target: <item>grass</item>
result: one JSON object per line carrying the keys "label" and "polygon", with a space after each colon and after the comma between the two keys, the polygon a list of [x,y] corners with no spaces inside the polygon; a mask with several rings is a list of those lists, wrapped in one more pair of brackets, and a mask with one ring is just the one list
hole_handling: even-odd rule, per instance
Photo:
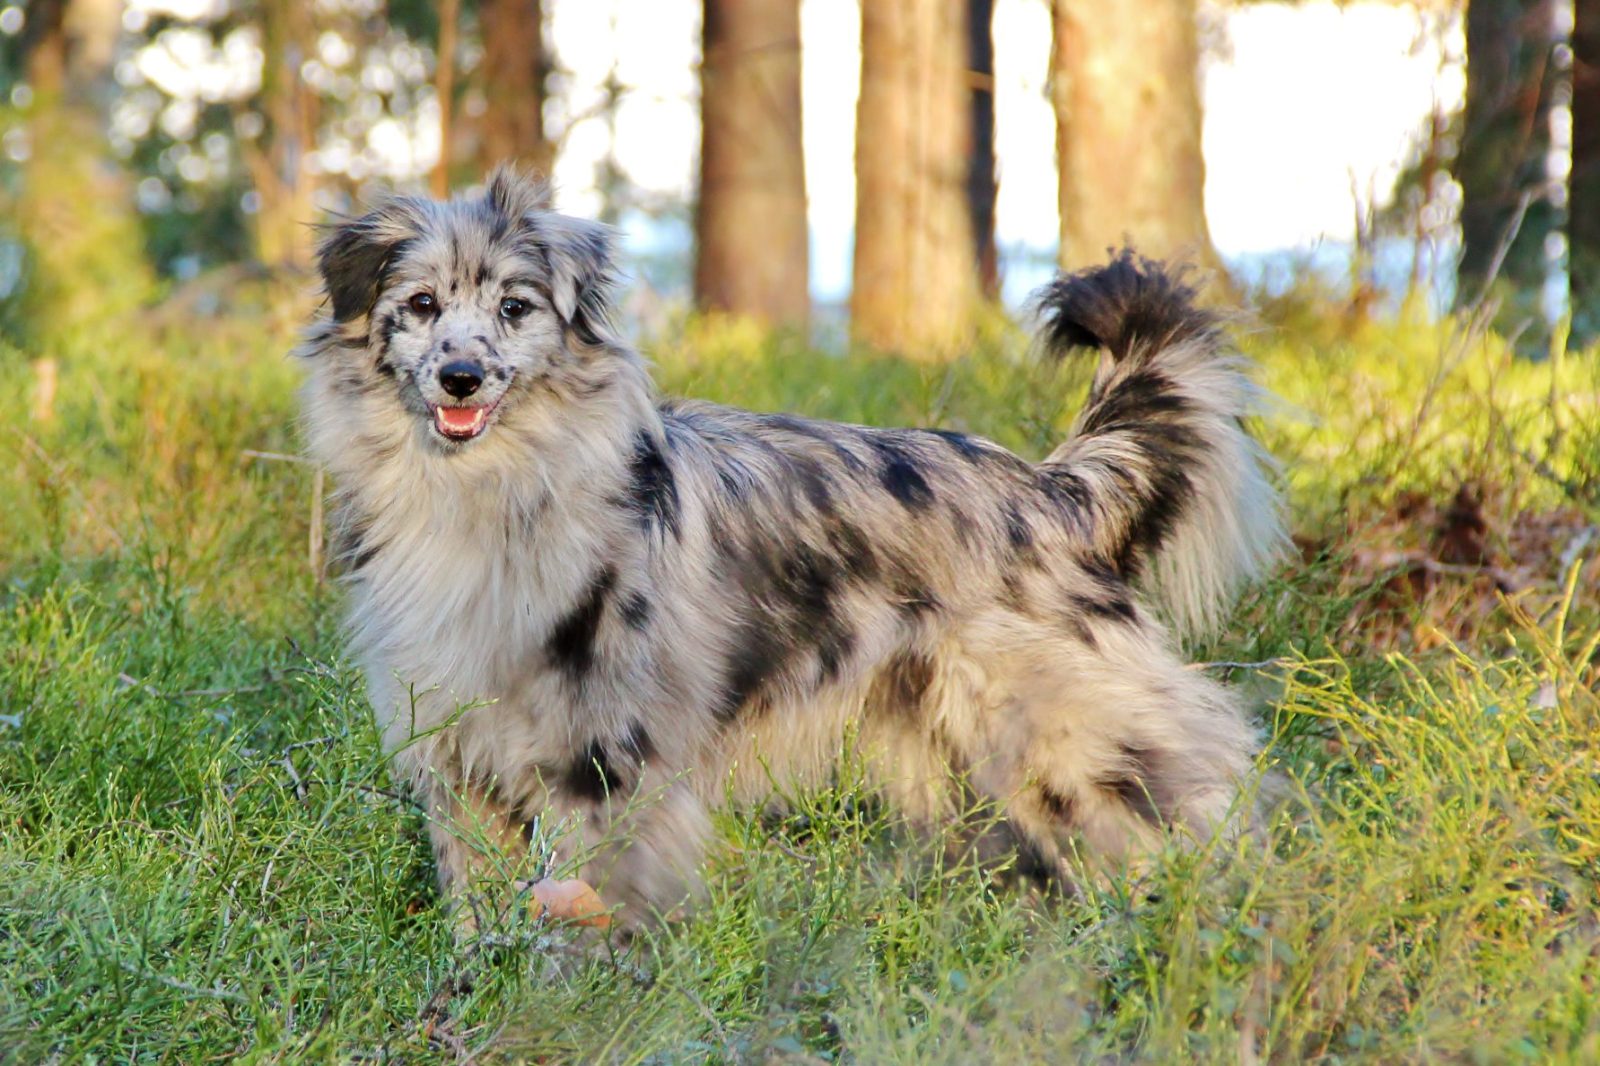
{"label": "grass", "polygon": [[[1600,1053],[1600,568],[1600,360],[1570,356],[1560,368],[1511,361],[1503,344],[1423,322],[1344,323],[1324,314],[1246,338],[1282,402],[1263,430],[1284,465],[1302,556],[1241,605],[1226,633],[1196,657],[1267,665],[1219,668],[1258,697],[1286,804],[1269,833],[1195,853],[1172,850],[1133,874],[1090,881],[1077,899],[1041,903],[905,839],[843,765],[832,788],[799,796],[785,818],[723,818],[705,909],[645,946],[646,967],[575,961],[556,949],[566,934],[527,923],[469,951],[456,948],[436,897],[419,815],[392,787],[355,674],[341,656],[338,592],[310,572],[313,472],[272,457],[295,452],[288,317],[257,309],[195,329],[121,322],[71,328],[49,343],[62,376],[55,420],[9,427],[20,447],[0,464],[0,1060],[23,1062],[623,1061],[628,1062],[1322,1061],[1597,1061]],[[1083,369],[1034,366],[1018,336],[999,329],[975,356],[938,372],[886,358],[843,358],[728,326],[691,321],[650,345],[671,390],[866,422],[935,424],[982,432],[1033,456],[1058,439],[1083,388]],[[1484,559],[1451,564],[1440,545],[1476,514]],[[1479,503],[1465,518],[1446,507],[1463,484]]]}

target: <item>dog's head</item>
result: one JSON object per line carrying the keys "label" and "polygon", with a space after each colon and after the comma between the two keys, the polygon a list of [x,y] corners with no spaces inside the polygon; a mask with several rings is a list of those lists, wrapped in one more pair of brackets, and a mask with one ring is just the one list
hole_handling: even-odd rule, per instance
{"label": "dog's head", "polygon": [[492,176],[481,196],[443,202],[395,196],[363,216],[334,226],[321,241],[317,255],[337,343],[324,346],[320,357],[356,361],[340,376],[355,376],[363,391],[391,389],[402,407],[419,420],[432,444],[451,452],[483,436],[545,382],[609,347],[613,337],[609,314],[614,273],[611,230],[603,225],[553,213],[547,187],[503,168]]}

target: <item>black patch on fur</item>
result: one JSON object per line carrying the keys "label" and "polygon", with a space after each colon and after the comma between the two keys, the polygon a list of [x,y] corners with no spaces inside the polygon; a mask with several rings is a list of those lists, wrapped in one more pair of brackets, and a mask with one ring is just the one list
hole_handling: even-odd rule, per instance
{"label": "black patch on fur", "polygon": [[1015,842],[1016,860],[1013,870],[1017,878],[1042,890],[1049,891],[1057,886],[1061,874],[1056,865],[1050,862],[1042,848],[1021,828],[1008,823],[1010,834]]}
{"label": "black patch on fur", "polygon": [[1043,334],[1050,351],[1058,357],[1077,347],[1103,347],[1118,361],[1127,359],[1138,346],[1148,352],[1193,338],[1213,343],[1220,331],[1217,315],[1195,306],[1196,289],[1185,281],[1186,270],[1137,256],[1125,247],[1106,265],[1060,277],[1042,290],[1036,300],[1044,325]]}
{"label": "black patch on fur", "polygon": [[348,570],[351,574],[358,572],[371,563],[377,556],[383,547],[381,542],[369,542],[364,539],[358,541],[353,545],[354,553],[349,557]]}
{"label": "black patch on fur", "polygon": [[640,764],[655,757],[654,743],[641,723],[634,721],[620,738],[610,744],[595,740],[591,741],[563,775],[563,789],[572,796],[597,804],[602,803],[611,795],[631,793],[637,784],[637,771]]}
{"label": "black patch on fur", "polygon": [[802,456],[794,458],[790,464],[791,471],[811,506],[819,512],[826,514],[833,511],[833,499],[830,481],[822,464],[814,458]]}
{"label": "black patch on fur", "polygon": [[636,438],[634,453],[629,468],[629,498],[643,528],[647,533],[653,526],[669,532],[675,537],[681,536],[680,521],[680,501],[675,477],[670,464],[654,437],[646,431],[641,431]]}
{"label": "black patch on fur", "polygon": [[939,438],[962,458],[974,464],[981,463],[989,452],[973,438],[966,434],[954,431],[941,429],[929,429],[924,432]]}
{"label": "black patch on fur", "polygon": [[825,535],[842,575],[847,579],[867,583],[875,581],[880,573],[879,561],[870,541],[857,526],[842,518],[837,518],[825,524]]}
{"label": "black patch on fur", "polygon": [[1003,518],[1008,542],[1019,555],[1031,554],[1034,548],[1034,539],[1032,530],[1021,510],[1019,503],[1014,499],[1008,499],[1004,504]]}
{"label": "black patch on fur", "polygon": [[1131,577],[1138,574],[1144,556],[1158,549],[1173,532],[1195,493],[1188,470],[1204,447],[1198,433],[1182,419],[1193,409],[1189,401],[1174,391],[1170,382],[1158,371],[1143,370],[1125,379],[1107,393],[1084,421],[1084,434],[1122,432],[1133,438],[1143,452],[1143,467],[1148,484],[1132,491],[1140,503],[1120,542],[1114,546],[1114,561],[1121,573]]}
{"label": "black patch on fur", "polygon": [[881,436],[870,436],[867,441],[878,454],[882,463],[879,472],[880,481],[885,489],[908,510],[924,510],[935,500],[935,494],[912,455],[897,444]]}
{"label": "black patch on fur", "polygon": [[575,608],[557,624],[546,642],[545,651],[551,662],[573,680],[582,680],[593,666],[596,637],[606,604],[616,580],[615,569],[608,566],[599,573]]}
{"label": "black patch on fur", "polygon": [[625,596],[621,602],[620,613],[626,624],[633,629],[642,631],[647,627],[653,610],[650,602],[643,592],[633,591]]}
{"label": "black patch on fur", "polygon": [[766,683],[786,662],[790,650],[765,618],[741,626],[729,655],[722,691],[714,708],[717,719],[724,723],[733,721]]}
{"label": "black patch on fur", "polygon": [[1075,820],[1075,804],[1072,797],[1061,793],[1047,785],[1041,785],[1038,790],[1041,803],[1049,815],[1064,826],[1072,826]]}
{"label": "black patch on fur", "polygon": [[617,786],[616,775],[604,746],[597,741],[592,741],[563,775],[564,790],[576,798],[598,804],[604,802],[608,796]]}
{"label": "black patch on fur", "polygon": [[884,665],[874,680],[870,698],[874,700],[877,709],[914,724],[922,718],[925,698],[934,676],[934,664],[925,656],[907,653],[897,656]]}
{"label": "black patch on fur", "polygon": [[1131,624],[1136,621],[1136,612],[1131,598],[1121,589],[1102,596],[1092,596],[1079,593],[1069,596],[1069,602],[1072,608],[1087,615],[1101,619]]}
{"label": "black patch on fur", "polygon": [[1120,752],[1131,769],[1125,772],[1095,781],[1097,787],[1114,796],[1132,810],[1142,819],[1152,824],[1160,824],[1164,819],[1163,802],[1158,793],[1159,778],[1152,751],[1126,744],[1121,744]]}

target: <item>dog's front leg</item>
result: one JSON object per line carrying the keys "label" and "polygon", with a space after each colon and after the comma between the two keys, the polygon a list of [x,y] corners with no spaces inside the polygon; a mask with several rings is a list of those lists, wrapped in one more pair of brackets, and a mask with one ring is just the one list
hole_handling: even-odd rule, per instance
{"label": "dog's front leg", "polygon": [[435,856],[440,887],[456,921],[458,933],[468,936],[498,921],[513,898],[516,879],[527,876],[527,851],[522,824],[492,788],[435,774],[423,788],[430,838]]}

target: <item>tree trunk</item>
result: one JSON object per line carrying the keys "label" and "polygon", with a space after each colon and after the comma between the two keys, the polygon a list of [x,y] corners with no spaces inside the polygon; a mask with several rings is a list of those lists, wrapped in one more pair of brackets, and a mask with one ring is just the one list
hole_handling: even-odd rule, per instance
{"label": "tree trunk", "polygon": [[995,73],[992,31],[994,0],[968,0],[968,51],[972,141],[968,177],[968,195],[975,245],[976,260],[981,292],[986,299],[997,300],[1000,294],[1000,279],[995,229],[998,188],[995,148]]}
{"label": "tree trunk", "polygon": [[809,314],[809,262],[801,114],[801,67],[798,0],[705,0],[703,7],[702,136],[696,230],[695,299],[701,309],[754,316],[772,324],[804,326]]}
{"label": "tree trunk", "polygon": [[542,0],[482,0],[479,9],[479,21],[484,52],[481,64],[482,87],[489,107],[480,120],[480,169],[485,173],[500,163],[515,162],[548,176],[553,163],[553,149],[544,132],[543,113],[547,68],[543,37]]}
{"label": "tree trunk", "polygon": [[460,17],[460,0],[442,0],[438,6],[439,28],[434,85],[439,112],[439,155],[430,174],[430,191],[434,197],[442,199],[448,195],[450,187],[449,175],[453,152],[455,95],[455,65]]}
{"label": "tree trunk", "polygon": [[314,149],[318,110],[316,96],[300,79],[300,68],[312,53],[315,34],[312,5],[299,0],[263,0],[261,12],[264,58],[260,99],[265,125],[260,139],[239,139],[260,201],[255,220],[257,255],[268,268],[308,269],[314,242],[314,182],[305,162]]}
{"label": "tree trunk", "polygon": [[[1467,83],[1460,146],[1453,171],[1462,188],[1462,250],[1457,269],[1457,302],[1462,305],[1478,299],[1503,249],[1504,257],[1497,276],[1516,299],[1514,309],[1524,316],[1531,311],[1546,274],[1544,245],[1555,224],[1556,212],[1547,195],[1548,110],[1551,81],[1552,17],[1551,0],[1469,0],[1466,17]],[[1528,205],[1513,239],[1506,245],[1525,197]]]}
{"label": "tree trunk", "polygon": [[867,344],[925,359],[948,356],[969,340],[979,296],[967,186],[972,138],[967,66],[967,14],[963,0],[863,0],[861,87],[858,105],[856,155],[857,201],[851,313],[854,336]]}
{"label": "tree trunk", "polygon": [[1572,169],[1570,178],[1568,215],[1569,221],[1571,295],[1574,339],[1580,346],[1600,339],[1600,0],[1575,0],[1576,21],[1572,40],[1574,56],[1572,77],[1573,97]]}
{"label": "tree trunk", "polygon": [[1106,260],[1107,250],[1130,242],[1142,254],[1159,258],[1180,258],[1207,268],[1220,268],[1205,219],[1198,33],[1195,0],[1053,0],[1051,96],[1056,119],[1061,237],[1059,261],[1068,270]]}

